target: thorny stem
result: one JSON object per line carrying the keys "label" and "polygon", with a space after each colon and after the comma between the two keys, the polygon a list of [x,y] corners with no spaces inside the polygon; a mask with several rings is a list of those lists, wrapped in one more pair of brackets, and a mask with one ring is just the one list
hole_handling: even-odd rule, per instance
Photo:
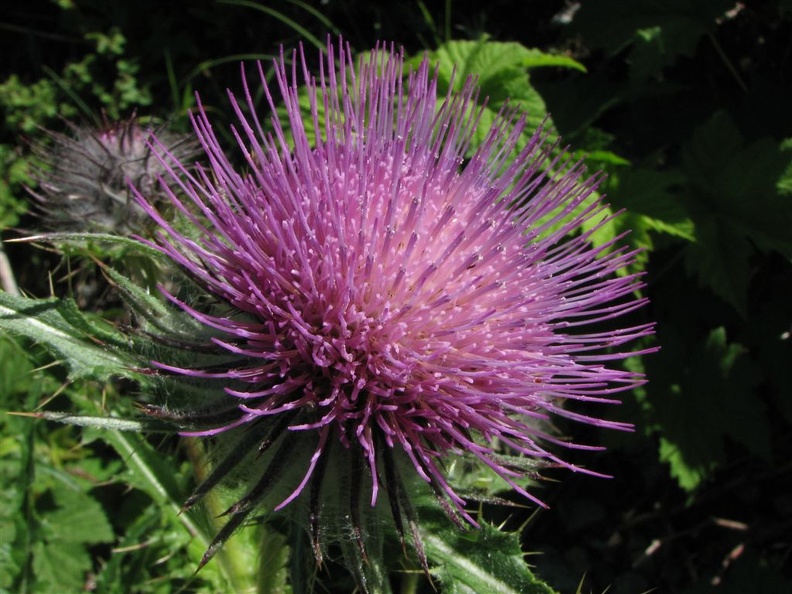
{"label": "thorny stem", "polygon": [[714,35],[708,33],[708,37],[718,55],[729,71],[735,79],[738,85],[742,90],[744,92],[748,92],[747,86],[721,47]]}
{"label": "thorny stem", "polygon": [[404,575],[401,584],[400,594],[417,594],[419,581],[419,574],[415,573],[409,573]]}
{"label": "thorny stem", "polygon": [[[222,572],[227,578],[236,594],[254,594],[257,590],[252,578],[250,568],[253,566],[246,562],[250,555],[242,548],[240,539],[228,539],[217,553],[216,560],[222,567]],[[206,478],[208,473],[203,452],[198,440],[194,438],[183,438],[183,443],[197,481],[200,485]],[[220,501],[217,490],[212,490],[202,498],[211,527],[211,532],[216,534],[221,530],[223,522],[220,518],[226,506]]]}
{"label": "thorny stem", "polygon": [[10,261],[5,251],[2,241],[0,241],[0,284],[4,291],[12,295],[19,296],[20,292],[14,276]]}

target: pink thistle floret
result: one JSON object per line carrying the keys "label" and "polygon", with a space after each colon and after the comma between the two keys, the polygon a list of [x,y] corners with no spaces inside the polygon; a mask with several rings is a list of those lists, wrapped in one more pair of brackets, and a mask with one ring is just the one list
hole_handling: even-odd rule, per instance
{"label": "pink thistle floret", "polygon": [[[503,462],[495,448],[508,448],[527,457],[579,470],[556,456],[557,445],[579,447],[553,435],[545,421],[555,415],[603,427],[629,429],[628,425],[591,418],[567,409],[567,401],[618,402],[614,396],[643,382],[640,375],[608,365],[635,353],[618,347],[652,332],[650,324],[605,331],[600,326],[641,306],[639,278],[626,270],[635,254],[611,242],[593,247],[590,235],[610,219],[595,193],[599,176],[585,177],[583,164],[554,159],[540,130],[525,144],[526,117],[516,108],[504,108],[478,148],[470,148],[481,115],[475,81],[467,80],[461,90],[438,98],[437,79],[426,59],[413,71],[405,72],[402,54],[380,47],[354,65],[350,49],[329,46],[317,79],[310,75],[301,52],[275,62],[276,85],[267,84],[261,64],[257,69],[271,112],[270,133],[257,114],[250,83],[245,80],[243,101],[229,95],[240,124],[232,131],[248,165],[242,174],[225,154],[202,106],[192,120],[210,167],[193,172],[165,157],[170,200],[183,219],[181,226],[170,222],[138,193],[139,202],[162,228],[154,244],[203,288],[239,315],[220,316],[198,310],[170,295],[171,300],[218,334],[215,343],[244,362],[220,371],[157,364],[162,369],[187,376],[227,381],[226,395],[239,406],[235,420],[193,430],[191,435],[210,435],[279,415],[296,414],[286,432],[313,432],[314,450],[302,479],[278,507],[285,506],[304,491],[333,441],[359,452],[371,481],[371,503],[377,501],[385,449],[405,453],[417,473],[450,503],[452,509],[474,523],[441,467],[445,455],[462,453],[476,457],[526,498],[537,500],[517,482],[520,470]],[[285,104],[285,122],[276,114],[275,85]]]}

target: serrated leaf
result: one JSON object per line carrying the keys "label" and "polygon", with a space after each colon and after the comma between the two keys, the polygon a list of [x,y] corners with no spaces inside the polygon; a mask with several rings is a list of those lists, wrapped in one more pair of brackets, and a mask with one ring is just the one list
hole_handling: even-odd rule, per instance
{"label": "serrated leaf", "polygon": [[92,568],[92,561],[85,546],[113,541],[115,536],[102,506],[90,495],[72,481],[58,481],[57,487],[49,490],[55,503],[55,509],[38,513],[38,525],[32,545],[32,552],[36,591],[47,592],[75,592],[84,590],[88,573]]}
{"label": "serrated leaf", "polygon": [[514,42],[494,42],[483,38],[477,41],[452,41],[441,46],[430,55],[430,61],[438,63],[438,94],[443,97],[450,86],[456,91],[460,90],[467,76],[476,76],[483,100],[485,96],[488,101],[482,120],[476,131],[474,147],[483,141],[498,112],[508,102],[519,107],[529,116],[525,137],[529,136],[544,123],[547,131],[553,131],[553,124],[548,118],[545,102],[531,84],[525,63],[539,59],[537,52]]}
{"label": "serrated leaf", "polygon": [[534,48],[530,48],[527,55],[523,58],[522,65],[529,69],[539,67],[563,67],[577,70],[585,73],[587,71],[584,65],[570,57],[565,55],[554,54],[550,54]]}
{"label": "serrated leaf", "polygon": [[694,217],[710,220],[714,217],[719,222],[730,226],[737,232],[749,238],[764,250],[775,250],[792,258],[792,235],[789,231],[792,226],[792,198],[778,195],[777,185],[791,161],[790,155],[783,152],[775,140],[765,137],[746,145],[732,120],[725,113],[718,113],[694,131],[682,154],[685,168],[695,192]]}
{"label": "serrated leaf", "polygon": [[461,530],[443,517],[437,517],[435,512],[429,512],[435,517],[429,521],[425,509],[422,519],[422,537],[427,555],[433,568],[431,573],[437,577],[443,586],[443,591],[452,594],[477,594],[483,592],[494,594],[553,594],[553,590],[533,575],[524,560],[518,534],[504,532],[483,522],[481,529]]}
{"label": "serrated leaf", "polygon": [[112,541],[114,537],[113,531],[101,505],[87,493],[67,488],[60,488],[53,491],[58,508],[46,515],[44,520],[50,533],[49,541],[73,544],[79,543],[92,544]]}
{"label": "serrated leaf", "polygon": [[647,219],[646,224],[659,231],[692,241],[695,236],[693,223],[680,198],[679,188],[686,183],[686,177],[679,171],[673,170],[659,171],[640,168],[636,168],[619,173],[615,188],[608,193],[614,206],[625,209],[631,213],[644,215]]}
{"label": "serrated leaf", "polygon": [[750,243],[742,236],[725,226],[719,226],[713,221],[702,221],[697,228],[697,237],[695,242],[688,245],[685,251],[685,263],[688,273],[698,278],[701,284],[708,287],[730,304],[744,317],[747,313],[747,295],[750,278],[750,265],[749,258],[754,250]]}
{"label": "serrated leaf", "polygon": [[582,3],[572,22],[572,30],[583,37],[588,47],[601,48],[613,56],[632,43],[636,45],[630,57],[634,76],[643,78],[672,63],[680,55],[692,55],[701,37],[716,30],[717,20],[733,6],[728,0],[700,0],[694,3],[683,0],[636,0],[628,3],[618,0],[601,0],[594,3]]}
{"label": "serrated leaf", "polygon": [[33,547],[33,570],[35,574],[37,591],[42,592],[81,592],[85,590],[87,574],[92,565],[90,556],[83,546],[61,546],[49,544],[42,542],[36,542]]}
{"label": "serrated leaf", "polygon": [[15,552],[15,546],[18,534],[17,527],[19,521],[23,515],[20,510],[23,498],[18,487],[19,471],[19,464],[14,461],[0,459],[0,476],[4,477],[0,488],[0,590],[11,588],[16,578],[23,569]]}
{"label": "serrated leaf", "polygon": [[108,337],[117,345],[124,340],[120,333],[112,333],[102,321],[88,319],[80,314],[72,301],[56,299],[30,299],[0,292],[0,329],[29,338],[48,347],[59,355],[68,368],[70,379],[84,378],[105,379],[114,376],[134,376],[132,369],[135,365],[135,358],[128,353],[115,349],[111,350],[110,345],[100,342],[96,336]]}
{"label": "serrated leaf", "polygon": [[776,251],[792,259],[792,196],[780,196],[776,186],[791,158],[780,150],[777,142],[766,137],[746,145],[732,120],[725,113],[719,113],[695,130],[683,152],[683,163],[690,182],[690,191],[686,195],[688,209],[696,225],[697,244],[689,246],[686,255],[686,266],[704,283],[745,315],[750,268],[749,263],[757,250]]}
{"label": "serrated leaf", "polygon": [[661,458],[670,465],[672,474],[686,490],[694,489],[724,457],[724,439],[728,437],[742,444],[755,455],[769,459],[771,448],[769,440],[768,421],[763,403],[755,392],[760,376],[754,363],[746,356],[742,345],[728,342],[723,327],[710,332],[704,344],[687,344],[687,340],[668,332],[661,334],[662,350],[647,361],[647,374],[656,379],[648,387],[649,396],[644,403],[650,410],[661,436]]}

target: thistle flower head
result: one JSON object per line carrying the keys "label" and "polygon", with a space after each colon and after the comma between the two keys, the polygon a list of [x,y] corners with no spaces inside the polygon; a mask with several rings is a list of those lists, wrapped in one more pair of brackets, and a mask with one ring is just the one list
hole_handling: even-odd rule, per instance
{"label": "thistle flower head", "polygon": [[[594,248],[589,235],[608,218],[595,195],[598,177],[585,178],[584,165],[551,158],[541,130],[517,151],[527,121],[517,108],[504,109],[478,148],[470,148],[480,118],[475,80],[438,100],[437,80],[427,60],[408,73],[401,54],[381,47],[354,64],[350,49],[330,45],[317,77],[310,76],[301,53],[275,63],[276,84],[267,84],[261,64],[257,69],[270,109],[267,128],[252,99],[257,84],[244,80],[242,98],[230,97],[239,122],[233,132],[247,166],[237,167],[225,154],[203,107],[194,116],[194,128],[211,166],[191,175],[161,143],[165,190],[184,220],[180,226],[163,217],[139,187],[138,202],[162,228],[153,244],[225,307],[221,313],[201,311],[169,294],[171,301],[218,334],[213,342],[235,362],[218,369],[156,364],[171,373],[225,383],[224,409],[184,412],[151,409],[153,414],[189,420],[188,434],[208,436],[247,426],[239,447],[256,450],[305,438],[311,445],[299,475],[277,504],[278,510],[304,494],[308,500],[313,535],[321,510],[318,493],[331,457],[342,451],[350,463],[352,524],[360,491],[374,505],[384,488],[399,529],[412,515],[400,481],[405,466],[429,484],[451,516],[476,524],[443,469],[444,458],[460,453],[480,461],[529,500],[537,499],[517,482],[523,472],[500,453],[505,452],[578,470],[559,457],[559,446],[578,447],[553,435],[542,421],[557,416],[604,427],[629,427],[577,414],[565,405],[570,401],[614,403],[614,395],[643,381],[611,363],[632,354],[621,346],[652,331],[649,324],[603,331],[598,323],[613,320],[640,306],[638,278],[625,271],[635,255],[611,242]],[[231,530],[262,500],[274,476],[299,460],[285,457],[288,444],[272,458],[260,481],[229,512]],[[242,458],[239,454],[226,460],[189,502],[194,501]],[[286,116],[278,118],[276,94],[281,96]],[[585,232],[578,232],[584,222],[600,219]],[[300,108],[307,95],[310,112]]]}
{"label": "thistle flower head", "polygon": [[[51,145],[36,144],[33,148],[42,165],[35,174],[41,192],[33,194],[38,200],[44,224],[52,230],[128,233],[134,231],[139,232],[148,217],[132,198],[129,189],[130,182],[155,202],[159,197],[156,182],[157,176],[164,172],[163,161],[155,156],[149,141],[153,131],[143,128],[133,117],[126,121],[110,123],[105,121],[102,127],[96,130],[87,127],[70,124],[72,135],[44,131],[51,141]],[[191,159],[197,154],[198,143],[189,136],[171,133],[160,128],[156,135],[167,152],[164,162]]]}

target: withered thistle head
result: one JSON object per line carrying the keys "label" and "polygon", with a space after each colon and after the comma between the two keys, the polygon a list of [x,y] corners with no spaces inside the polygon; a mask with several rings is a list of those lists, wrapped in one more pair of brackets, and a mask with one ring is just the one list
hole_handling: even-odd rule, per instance
{"label": "withered thistle head", "polygon": [[157,138],[164,148],[159,158],[149,143],[154,132],[141,126],[133,115],[129,120],[111,123],[106,121],[98,130],[69,123],[70,135],[45,130],[52,144],[35,143],[32,148],[41,163],[34,176],[38,184],[38,192],[33,192],[44,224],[50,231],[84,231],[123,234],[140,231],[150,218],[132,197],[129,187],[130,183],[143,192],[155,203],[163,197],[158,189],[157,176],[164,173],[168,163],[186,162],[195,157],[199,149],[198,143],[191,136],[172,133],[162,128],[156,131]]}

